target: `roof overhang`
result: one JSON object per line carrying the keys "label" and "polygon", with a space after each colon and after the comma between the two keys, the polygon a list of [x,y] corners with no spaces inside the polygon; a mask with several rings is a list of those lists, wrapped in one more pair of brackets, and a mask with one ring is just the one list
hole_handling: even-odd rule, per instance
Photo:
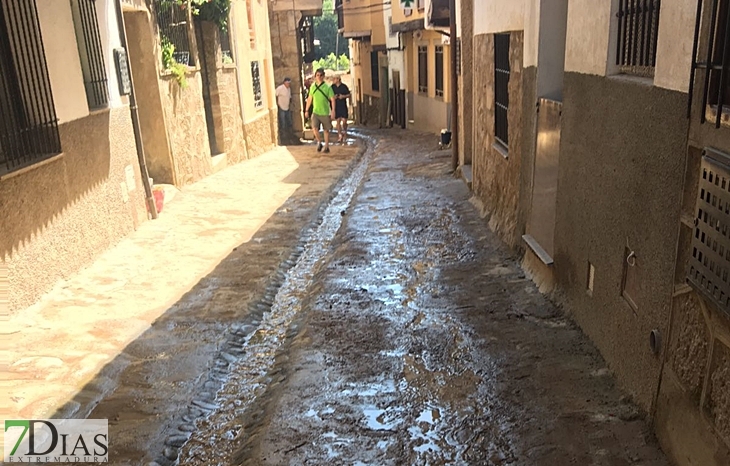
{"label": "roof overhang", "polygon": [[372,33],[371,29],[366,31],[348,31],[342,32],[342,36],[345,38],[350,39],[360,39],[367,38],[371,37]]}
{"label": "roof overhang", "polygon": [[395,23],[391,25],[391,32],[395,33],[396,32],[402,33],[406,32],[410,32],[424,29],[425,25],[424,23],[424,19],[415,19],[417,20],[412,20],[401,23]]}

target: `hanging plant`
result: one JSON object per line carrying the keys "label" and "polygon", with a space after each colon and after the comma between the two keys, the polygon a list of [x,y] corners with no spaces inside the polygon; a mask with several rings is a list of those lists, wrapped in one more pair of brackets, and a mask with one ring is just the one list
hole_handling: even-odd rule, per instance
{"label": "hanging plant", "polygon": [[162,60],[164,69],[172,74],[182,89],[186,89],[188,85],[186,74],[187,68],[184,64],[177,62],[174,57],[175,46],[167,38],[163,37],[162,40]]}
{"label": "hanging plant", "polygon": [[230,14],[231,0],[191,0],[192,12],[194,15],[198,15],[202,20],[213,22],[219,27],[221,31],[226,31],[228,27],[229,16]]}

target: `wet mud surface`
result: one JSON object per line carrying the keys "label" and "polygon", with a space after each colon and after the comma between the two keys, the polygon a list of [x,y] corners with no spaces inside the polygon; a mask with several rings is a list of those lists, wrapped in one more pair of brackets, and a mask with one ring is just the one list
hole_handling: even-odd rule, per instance
{"label": "wet mud surface", "polygon": [[547,465],[668,466],[641,413],[616,386],[598,352],[582,333],[539,293],[469,202],[469,193],[463,183],[449,175],[450,152],[434,152],[437,137],[395,130],[368,134],[377,146],[356,166],[314,226],[304,232],[300,246],[288,259],[278,287],[266,290],[258,317],[234,324],[225,343],[207,383],[212,392],[182,414],[191,429],[181,428],[157,464],[178,462],[184,465]]}

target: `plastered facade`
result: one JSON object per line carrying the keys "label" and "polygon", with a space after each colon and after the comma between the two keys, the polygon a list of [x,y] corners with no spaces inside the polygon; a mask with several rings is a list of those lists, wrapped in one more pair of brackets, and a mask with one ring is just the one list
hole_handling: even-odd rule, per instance
{"label": "plastered facade", "polygon": [[59,280],[66,278],[91,263],[102,252],[115,244],[147,218],[138,166],[130,116],[128,106],[99,112],[59,126],[63,153],[56,158],[0,179],[0,257],[6,261],[9,271],[11,313],[33,304]]}
{"label": "plastered facade", "polygon": [[522,32],[511,32],[510,37],[510,52],[509,108],[508,113],[509,147],[507,156],[495,147],[494,124],[495,105],[494,92],[494,34],[481,34],[474,37],[474,56],[473,69],[474,83],[473,96],[475,117],[474,130],[474,146],[472,163],[473,175],[473,191],[484,207],[485,214],[489,215],[489,225],[510,247],[516,247],[520,242],[522,233],[519,224],[519,218],[522,154],[522,70],[523,36]]}
{"label": "plastered facade", "polygon": [[492,0],[490,1],[476,1],[473,11],[474,15],[474,36],[480,35],[497,33],[511,31],[520,31],[524,30],[525,13],[526,4],[531,0]]}
{"label": "plastered facade", "polygon": [[16,172],[0,176],[0,259],[8,266],[10,285],[10,314],[34,303],[58,282],[90,264],[102,251],[115,244],[147,218],[127,97],[120,97],[112,58],[113,48],[120,45],[113,0],[96,1],[97,18],[108,78],[109,106],[89,114],[72,16],[69,2],[53,0],[38,3],[38,15],[56,112],[59,118],[59,133],[62,151],[59,155]]}
{"label": "plastered facade", "polygon": [[[407,33],[403,34],[406,45],[405,49],[407,73],[406,102],[408,128],[438,134],[444,129],[451,129],[450,115],[451,89],[451,46],[446,44],[440,34],[433,31],[419,31],[419,34]],[[419,92],[419,47],[427,47],[427,92]],[[436,95],[436,66],[435,51],[437,46],[443,47],[443,95]]]}

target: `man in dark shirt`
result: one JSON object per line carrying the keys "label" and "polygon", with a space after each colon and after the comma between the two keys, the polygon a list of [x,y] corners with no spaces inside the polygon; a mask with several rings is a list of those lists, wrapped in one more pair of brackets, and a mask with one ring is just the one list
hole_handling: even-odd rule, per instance
{"label": "man in dark shirt", "polygon": [[347,137],[347,125],[349,111],[348,110],[347,100],[350,96],[350,91],[346,84],[342,83],[340,76],[334,76],[334,83],[331,87],[335,95],[335,117],[337,122],[338,138],[338,142],[343,143]]}

